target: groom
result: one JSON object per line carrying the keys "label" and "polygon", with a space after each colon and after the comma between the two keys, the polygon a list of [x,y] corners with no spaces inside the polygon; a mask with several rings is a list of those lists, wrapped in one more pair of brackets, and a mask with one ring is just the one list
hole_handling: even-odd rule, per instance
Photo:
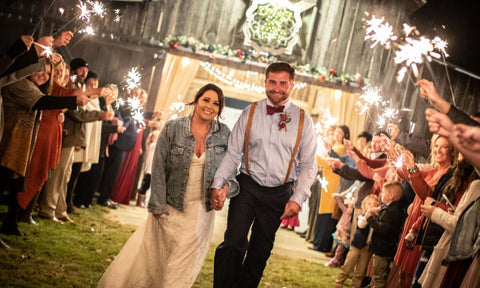
{"label": "groom", "polygon": [[[310,187],[317,173],[316,154],[316,139],[311,117],[288,99],[294,86],[295,69],[286,62],[277,62],[268,66],[265,75],[265,87],[267,98],[252,104],[243,111],[233,129],[229,139],[228,150],[217,171],[212,186],[212,207],[217,210],[222,209],[226,196],[220,190],[234,170],[241,164],[240,173],[237,177],[240,187],[240,194],[230,200],[227,227],[223,241],[216,250],[214,268],[214,287],[257,287],[259,283],[274,243],[275,235],[282,220],[298,215],[301,205],[310,196]],[[247,237],[251,226],[252,231],[249,241]]]}

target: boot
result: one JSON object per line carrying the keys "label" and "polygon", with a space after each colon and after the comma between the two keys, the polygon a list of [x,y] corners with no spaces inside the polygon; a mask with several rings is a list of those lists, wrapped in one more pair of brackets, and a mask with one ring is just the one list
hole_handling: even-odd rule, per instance
{"label": "boot", "polygon": [[145,208],[147,207],[146,200],[146,195],[144,194],[138,194],[137,199],[136,206],[143,207],[141,208]]}

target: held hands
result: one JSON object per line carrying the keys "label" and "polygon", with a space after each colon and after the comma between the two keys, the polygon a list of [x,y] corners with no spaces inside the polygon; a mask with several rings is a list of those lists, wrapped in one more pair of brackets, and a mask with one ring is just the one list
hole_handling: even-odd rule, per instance
{"label": "held hands", "polygon": [[63,57],[58,53],[53,53],[50,59],[50,60],[54,65],[62,61]]}
{"label": "held hands", "polygon": [[285,207],[285,209],[283,215],[279,218],[282,220],[291,218],[297,216],[300,211],[300,207],[297,203],[293,201],[288,201]]}
{"label": "held hands", "polygon": [[212,188],[211,204],[211,208],[217,211],[219,211],[223,209],[224,203],[226,199],[227,193],[230,187],[228,183],[224,185],[222,189],[218,189]]}

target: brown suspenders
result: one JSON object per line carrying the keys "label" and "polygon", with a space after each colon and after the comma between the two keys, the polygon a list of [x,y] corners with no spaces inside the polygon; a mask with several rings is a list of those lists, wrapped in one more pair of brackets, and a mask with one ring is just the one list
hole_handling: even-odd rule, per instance
{"label": "brown suspenders", "polygon": [[[300,109],[300,117],[299,121],[297,137],[295,145],[289,164],[285,180],[285,184],[288,180],[291,170],[292,166],[294,162],[295,156],[298,150],[299,145],[301,140],[303,130],[304,118],[305,113],[303,109]],[[258,102],[253,102],[251,105],[250,111],[247,123],[245,134],[245,145],[244,149],[245,167],[247,174],[250,174],[248,163],[248,150],[249,136],[252,123],[253,116],[257,103]]]}

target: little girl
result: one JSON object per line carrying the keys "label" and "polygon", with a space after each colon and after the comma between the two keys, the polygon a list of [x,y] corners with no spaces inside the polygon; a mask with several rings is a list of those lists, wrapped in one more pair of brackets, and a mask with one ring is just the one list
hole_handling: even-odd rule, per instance
{"label": "little girl", "polygon": [[368,251],[368,236],[372,233],[365,218],[366,212],[371,209],[382,205],[379,199],[375,194],[367,195],[362,202],[362,210],[363,214],[358,217],[357,228],[344,264],[341,269],[336,281],[335,288],[339,288],[343,287],[345,281],[353,271],[352,283],[350,287],[360,287],[371,257],[372,253]]}

